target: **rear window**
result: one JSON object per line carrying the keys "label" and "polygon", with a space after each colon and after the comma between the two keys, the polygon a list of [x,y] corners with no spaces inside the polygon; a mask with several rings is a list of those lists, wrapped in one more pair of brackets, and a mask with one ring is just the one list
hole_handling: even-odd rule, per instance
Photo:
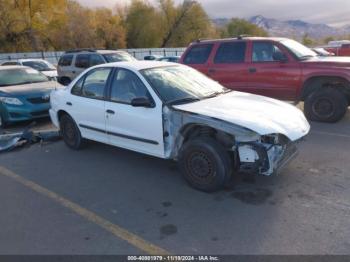
{"label": "rear window", "polygon": [[231,42],[227,43],[222,43],[219,47],[214,60],[214,63],[220,64],[221,63],[239,63],[244,62],[245,58],[246,46],[246,42]]}
{"label": "rear window", "polygon": [[58,63],[59,66],[70,66],[72,62],[73,58],[73,55],[65,55],[61,57]]}
{"label": "rear window", "polygon": [[205,64],[208,59],[210,54],[213,47],[213,44],[203,44],[201,45],[196,45],[191,48],[184,59],[184,63],[187,64]]}

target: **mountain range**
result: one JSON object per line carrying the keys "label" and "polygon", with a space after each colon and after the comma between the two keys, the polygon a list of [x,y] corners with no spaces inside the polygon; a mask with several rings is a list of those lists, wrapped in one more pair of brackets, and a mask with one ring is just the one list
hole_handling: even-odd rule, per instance
{"label": "mountain range", "polygon": [[[350,25],[345,26],[341,27],[334,27],[324,24],[316,24],[310,23],[300,20],[289,20],[283,21],[275,19],[265,17],[261,15],[257,15],[250,18],[246,20],[262,28],[269,33],[270,36],[291,37],[295,38],[300,39],[306,34],[310,37],[316,39],[320,39],[331,36],[339,37],[347,35],[350,35]],[[230,22],[230,19],[223,18],[213,19],[214,24],[218,26],[223,26]]]}

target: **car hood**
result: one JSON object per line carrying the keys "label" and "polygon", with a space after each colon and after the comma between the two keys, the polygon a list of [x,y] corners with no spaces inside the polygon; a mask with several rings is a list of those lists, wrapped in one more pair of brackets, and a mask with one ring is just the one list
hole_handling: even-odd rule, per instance
{"label": "car hood", "polygon": [[49,82],[44,82],[28,84],[11,86],[4,87],[0,87],[0,93],[4,93],[10,95],[25,95],[37,93],[47,93],[56,88],[61,88],[60,84],[54,81],[47,81]]}
{"label": "car hood", "polygon": [[327,65],[334,65],[339,66],[350,67],[350,57],[345,57],[327,56],[317,56],[303,61],[303,62],[308,63],[315,63]]}
{"label": "car hood", "polygon": [[265,135],[278,133],[287,136],[292,142],[306,135],[310,131],[310,126],[302,112],[298,109],[290,104],[266,97],[233,91],[229,93],[212,98],[186,104],[173,106],[174,108],[188,112],[204,115],[229,122],[252,130],[260,135]]}

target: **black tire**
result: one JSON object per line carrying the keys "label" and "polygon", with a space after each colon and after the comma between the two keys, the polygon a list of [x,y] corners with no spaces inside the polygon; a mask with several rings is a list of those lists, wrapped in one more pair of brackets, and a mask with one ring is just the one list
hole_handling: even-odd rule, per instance
{"label": "black tire", "polygon": [[178,163],[184,177],[190,186],[201,191],[208,192],[213,192],[222,189],[229,180],[233,171],[233,165],[229,154],[221,144],[209,137],[199,138],[186,142],[183,146],[180,153]]}
{"label": "black tire", "polygon": [[72,149],[77,150],[81,149],[83,147],[84,141],[81,135],[80,131],[75,122],[69,115],[66,114],[60,117],[60,130],[64,141],[66,145]]}
{"label": "black tire", "polygon": [[344,116],[347,110],[348,106],[348,102],[346,96],[338,90],[333,88],[323,88],[310,94],[305,100],[304,108],[304,112],[307,118],[312,121],[324,122],[333,123],[341,120]]}
{"label": "black tire", "polygon": [[67,77],[62,77],[62,79],[61,77],[59,81],[60,83],[61,84],[65,86],[69,85],[71,83],[71,79]]}

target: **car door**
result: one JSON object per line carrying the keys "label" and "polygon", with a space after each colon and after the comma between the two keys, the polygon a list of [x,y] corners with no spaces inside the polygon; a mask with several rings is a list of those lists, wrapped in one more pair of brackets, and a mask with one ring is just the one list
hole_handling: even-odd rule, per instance
{"label": "car door", "polygon": [[108,143],[108,138],[106,132],[105,103],[106,92],[112,70],[109,66],[105,68],[97,68],[90,71],[80,78],[72,88],[71,91],[71,96],[67,99],[66,104],[67,110],[71,115],[79,127],[80,130],[83,137],[86,138],[101,142]]}
{"label": "car door", "polygon": [[247,86],[245,90],[251,93],[287,100],[291,99],[291,100],[295,99],[296,91],[301,84],[301,70],[300,65],[289,56],[282,46],[277,43],[269,41],[251,41],[251,53],[250,62],[247,70],[244,75],[247,80]]}
{"label": "car door", "polygon": [[246,41],[234,41],[230,42],[223,42],[218,46],[214,56],[213,60],[209,62],[208,76],[217,81],[226,87],[231,89],[238,90],[244,90],[246,86],[246,78],[244,75],[248,67],[247,63],[245,61],[246,55],[247,45]]}
{"label": "car door", "polygon": [[[145,81],[143,80],[141,75],[129,70],[120,68],[116,70],[112,77],[108,101],[106,101],[106,128],[110,143],[116,146],[160,157],[164,157],[163,129],[162,116],[162,103]],[[147,107],[139,106],[132,106],[133,99],[142,97],[147,99],[152,102],[152,106]]]}
{"label": "car door", "polygon": [[88,54],[77,54],[75,58],[74,66],[71,73],[73,73],[72,74],[73,79],[79,75],[85,70],[90,67],[90,55]]}

